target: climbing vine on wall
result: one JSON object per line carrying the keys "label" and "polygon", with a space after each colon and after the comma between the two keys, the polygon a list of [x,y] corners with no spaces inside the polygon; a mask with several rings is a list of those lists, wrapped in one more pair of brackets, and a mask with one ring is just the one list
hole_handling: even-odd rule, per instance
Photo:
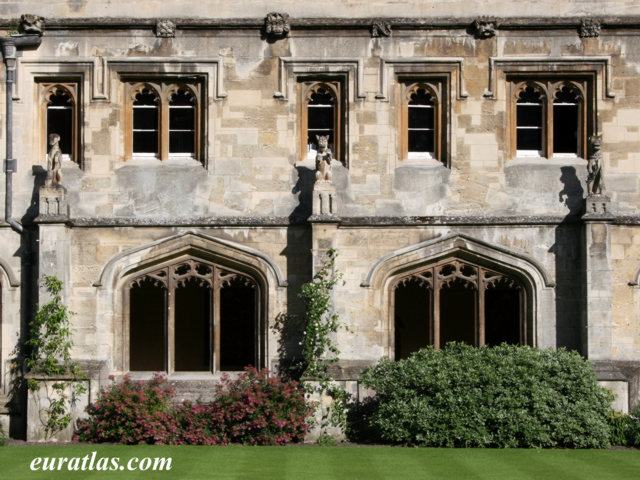
{"label": "climbing vine on wall", "polygon": [[304,377],[317,382],[317,387],[308,387],[308,393],[317,393],[321,395],[327,395],[332,398],[333,403],[322,418],[320,442],[325,442],[330,438],[326,432],[328,427],[346,428],[346,407],[349,400],[349,394],[340,386],[335,383],[330,367],[337,363],[340,352],[335,342],[335,335],[340,328],[349,329],[340,322],[339,315],[332,310],[332,296],[334,289],[337,285],[343,285],[342,274],[335,269],[336,250],[331,249],[326,253],[326,258],[310,282],[304,284],[299,295],[305,302],[305,312],[306,322],[301,344],[303,360],[302,369]]}
{"label": "climbing vine on wall", "polygon": [[[72,419],[71,408],[77,396],[87,391],[85,385],[79,381],[87,377],[80,371],[78,363],[71,360],[70,352],[72,345],[70,323],[70,318],[75,314],[62,304],[61,294],[63,282],[53,276],[45,276],[43,280],[43,286],[51,298],[49,302],[41,306],[34,318],[29,324],[31,333],[30,339],[26,343],[31,349],[26,358],[26,364],[32,376],[49,378],[64,377],[70,377],[75,379],[71,382],[61,380],[51,383],[52,392],[47,391],[49,406],[41,412],[46,416],[43,420],[47,437],[67,427]],[[33,391],[40,390],[40,383],[34,378],[30,378],[27,383],[28,388]],[[70,397],[66,392],[70,385]]]}

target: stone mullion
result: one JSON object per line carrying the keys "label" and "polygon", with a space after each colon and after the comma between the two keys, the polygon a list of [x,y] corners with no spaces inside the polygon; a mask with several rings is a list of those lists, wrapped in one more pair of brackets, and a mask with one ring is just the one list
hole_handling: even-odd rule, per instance
{"label": "stone mullion", "polygon": [[440,349],[440,292],[442,284],[439,274],[437,270],[442,267],[438,267],[434,268],[434,272],[433,281],[434,285],[433,304],[433,341],[434,349]]}
{"label": "stone mullion", "polygon": [[167,267],[167,295],[168,305],[166,310],[167,312],[166,332],[167,344],[167,360],[166,358],[168,374],[175,372],[175,291],[177,284],[172,271],[175,267]]}
{"label": "stone mullion", "polygon": [[160,160],[167,160],[169,155],[169,97],[170,95],[169,90],[166,85],[163,85],[159,101],[161,102],[159,116],[159,152]]}
{"label": "stone mullion", "polygon": [[486,340],[485,329],[486,324],[485,313],[485,293],[487,285],[485,284],[484,277],[485,272],[483,269],[476,267],[477,277],[477,294],[478,296],[476,304],[474,307],[476,310],[476,341],[478,346],[485,345]]}
{"label": "stone mullion", "polygon": [[213,312],[213,326],[212,330],[213,336],[213,368],[215,372],[220,371],[220,351],[221,345],[220,336],[221,332],[220,311],[220,299],[221,277],[220,270],[217,266],[213,266],[213,284],[212,301],[213,303],[211,311]]}

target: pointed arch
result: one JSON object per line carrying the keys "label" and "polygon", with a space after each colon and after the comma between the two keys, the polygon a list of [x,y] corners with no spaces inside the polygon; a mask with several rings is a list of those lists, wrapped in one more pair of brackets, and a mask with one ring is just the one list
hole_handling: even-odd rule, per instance
{"label": "pointed arch", "polygon": [[[440,297],[443,285],[460,292],[470,292],[465,297],[467,305],[464,315],[475,311],[475,330],[467,336],[471,343],[479,344],[492,343],[496,337],[495,331],[490,334],[485,331],[484,315],[493,315],[493,310],[485,310],[484,293],[489,292],[490,302],[497,302],[498,294],[511,292],[515,299],[512,306],[520,318],[519,331],[509,333],[509,339],[518,335],[518,343],[550,347],[555,347],[555,309],[553,293],[554,284],[546,270],[537,262],[529,256],[500,247],[460,234],[443,236],[389,253],[383,257],[373,266],[362,285],[376,292],[382,301],[383,329],[388,335],[388,353],[392,358],[399,347],[396,338],[396,317],[395,298],[397,286],[410,278],[422,284],[424,292],[429,292],[430,298],[424,301],[420,311],[429,310],[424,316],[428,326],[419,335],[429,339],[429,344],[438,345],[440,337],[447,339],[449,334],[439,330],[439,308],[453,308],[457,312],[459,306],[449,298],[456,293],[447,292]],[[402,297],[407,297],[409,289],[403,289]],[[406,323],[416,324],[415,319],[409,319]],[[439,304],[442,298],[446,303],[446,307]],[[412,338],[405,331],[406,338]]]}
{"label": "pointed arch", "polygon": [[[275,314],[278,291],[287,284],[279,268],[266,254],[245,246],[196,231],[187,231],[124,251],[109,260],[94,284],[97,289],[102,328],[113,336],[111,356],[114,369],[119,372],[162,370],[169,372],[199,372],[203,375],[243,367],[238,362],[263,366],[268,363],[267,326]],[[187,337],[200,339],[198,365],[192,364],[185,349]],[[155,316],[146,314],[147,309],[140,307],[149,300],[161,306]],[[146,328],[165,333],[146,338],[143,334]],[[145,353],[154,354],[154,361],[150,363],[144,361]],[[234,347],[225,346],[225,329]],[[245,345],[240,345],[238,332],[245,335]],[[243,355],[238,356],[238,344],[245,349]],[[131,355],[139,347],[144,354]]]}

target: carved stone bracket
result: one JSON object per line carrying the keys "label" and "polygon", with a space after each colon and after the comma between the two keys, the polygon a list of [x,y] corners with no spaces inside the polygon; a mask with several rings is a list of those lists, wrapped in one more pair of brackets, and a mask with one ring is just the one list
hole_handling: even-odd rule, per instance
{"label": "carved stone bracket", "polygon": [[601,23],[596,19],[591,18],[587,18],[582,20],[579,29],[579,34],[580,38],[594,38],[599,37],[601,29]]}
{"label": "carved stone bracket", "polygon": [[156,21],[155,32],[156,37],[163,38],[171,38],[175,37],[176,26],[174,22],[168,19],[160,19]]}
{"label": "carved stone bracket", "polygon": [[68,218],[69,214],[69,210],[66,195],[66,189],[60,185],[56,186],[44,186],[39,189],[39,213],[38,220],[52,220],[58,218]]}
{"label": "carved stone bracket", "polygon": [[312,215],[323,217],[330,216],[332,217],[337,215],[338,211],[337,198],[335,186],[332,183],[324,181],[318,181],[314,184],[313,193]]}
{"label": "carved stone bracket", "polygon": [[588,195],[585,202],[585,213],[582,218],[588,220],[593,219],[606,219],[613,218],[612,203],[610,197],[606,195],[592,194],[594,195]]}
{"label": "carved stone bracket", "polygon": [[265,18],[263,32],[264,37],[269,41],[274,41],[288,37],[290,32],[289,14],[285,13],[270,12]]}
{"label": "carved stone bracket", "polygon": [[23,14],[21,16],[19,25],[18,29],[20,33],[25,34],[36,34],[42,36],[43,34],[45,21],[43,17],[31,14]]}
{"label": "carved stone bracket", "polygon": [[377,20],[374,20],[371,26],[370,33],[371,31],[371,37],[390,37],[392,32],[390,24],[381,19]]}
{"label": "carved stone bracket", "polygon": [[497,22],[493,20],[485,20],[477,19],[473,21],[470,27],[470,32],[478,39],[487,39],[496,36]]}

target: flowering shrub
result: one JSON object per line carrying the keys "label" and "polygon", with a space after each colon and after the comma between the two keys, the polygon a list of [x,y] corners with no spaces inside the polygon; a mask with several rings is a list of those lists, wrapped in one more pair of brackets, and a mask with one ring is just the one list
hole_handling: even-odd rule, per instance
{"label": "flowering shrub", "polygon": [[175,393],[163,375],[155,374],[152,380],[147,382],[139,381],[134,382],[126,375],[121,383],[114,383],[101,393],[99,400],[87,407],[87,412],[92,417],[88,420],[80,422],[77,436],[77,440],[95,442],[111,442],[131,444],[145,443],[158,444],[174,443],[177,436],[177,426],[171,400]]}
{"label": "flowering shrub", "polygon": [[307,418],[311,416],[312,408],[306,404],[303,391],[296,382],[283,382],[279,377],[268,377],[268,371],[250,367],[235,380],[223,375],[217,398],[211,403],[187,402],[177,405],[171,403],[175,393],[163,375],[157,373],[150,382],[133,381],[126,375],[121,383],[114,383],[102,392],[98,401],[86,408],[91,418],[81,422],[76,437],[79,441],[136,444],[142,443],[157,444],[223,445],[232,442],[256,445],[281,445],[302,440],[307,431]]}
{"label": "flowering shrub", "polygon": [[283,382],[279,377],[269,377],[267,370],[258,370],[249,366],[237,379],[231,379],[227,376],[222,377],[222,385],[213,406],[214,412],[223,416],[226,431],[232,442],[256,445],[280,445],[303,440],[308,428],[307,419],[313,412],[313,408],[306,403],[303,391],[295,381]]}

